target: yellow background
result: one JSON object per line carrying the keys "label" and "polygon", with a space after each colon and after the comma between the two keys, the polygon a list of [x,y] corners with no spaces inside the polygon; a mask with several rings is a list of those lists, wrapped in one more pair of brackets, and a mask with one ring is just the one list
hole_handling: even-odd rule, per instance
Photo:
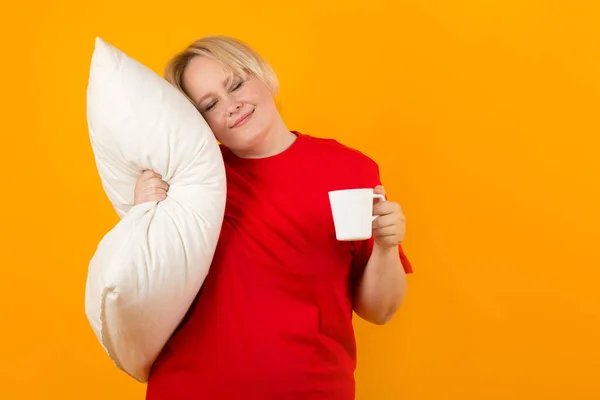
{"label": "yellow background", "polygon": [[305,4],[279,1],[58,1],[0,3],[1,67],[1,157],[0,399],[143,399],[145,388],[114,368],[96,340],[85,318],[83,300],[87,265],[100,239],[118,220],[100,186],[88,138],[85,116],[85,89],[94,38],[97,34],[160,73],[168,57],[196,37],[217,32],[237,36],[253,44],[277,68],[282,84],[281,109],[290,128],[314,135],[334,137],[371,155],[379,162],[389,195],[402,204],[409,222],[405,247],[417,271],[409,280],[409,294],[403,310],[384,328],[356,322],[359,347],[358,399],[503,399],[600,399],[600,251],[595,249],[600,239],[600,137],[600,7],[597,1],[466,0],[334,1],[306,0]]}

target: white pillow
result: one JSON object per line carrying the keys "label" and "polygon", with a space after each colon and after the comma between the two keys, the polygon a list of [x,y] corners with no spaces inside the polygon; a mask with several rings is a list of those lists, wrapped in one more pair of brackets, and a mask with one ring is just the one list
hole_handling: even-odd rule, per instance
{"label": "white pillow", "polygon": [[[224,165],[219,147],[207,124],[192,104],[169,83],[151,70],[97,37],[91,63],[87,95],[87,115],[90,138],[98,171],[104,190],[121,219],[100,242],[89,265],[85,297],[85,311],[92,328],[105,350],[118,367],[141,382],[147,381],[150,368],[167,341],[183,318],[204,281],[213,257],[224,216],[226,185]],[[162,202],[150,202],[133,206],[134,184],[144,169],[151,169],[161,174],[170,187],[167,199]]]}

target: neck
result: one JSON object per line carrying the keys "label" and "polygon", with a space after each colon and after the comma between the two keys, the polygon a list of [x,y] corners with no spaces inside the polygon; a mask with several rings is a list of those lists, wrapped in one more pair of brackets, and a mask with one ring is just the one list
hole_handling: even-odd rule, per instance
{"label": "neck", "polygon": [[294,133],[290,132],[281,117],[279,115],[278,117],[268,131],[254,147],[245,152],[235,152],[238,157],[245,158],[264,158],[273,156],[281,153],[288,149],[293,144],[297,137]]}

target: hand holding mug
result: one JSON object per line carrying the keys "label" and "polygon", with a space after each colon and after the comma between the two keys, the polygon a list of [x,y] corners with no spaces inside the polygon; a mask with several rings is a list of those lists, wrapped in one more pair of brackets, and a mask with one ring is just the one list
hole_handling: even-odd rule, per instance
{"label": "hand holding mug", "polygon": [[399,244],[404,239],[405,219],[401,209],[397,203],[385,200],[385,190],[381,185],[373,189],[365,188],[338,190],[329,192],[329,198],[335,227],[336,239],[342,241],[348,241],[367,240],[374,236],[376,245],[383,247],[391,247]]}
{"label": "hand holding mug", "polygon": [[[376,200],[373,209],[373,213],[376,217],[372,223],[373,235],[375,240],[375,244],[384,248],[397,246],[403,242],[405,234],[406,224],[406,219],[399,204],[395,202],[386,200]],[[377,186],[374,190],[374,194],[385,196],[385,190],[383,186]]]}

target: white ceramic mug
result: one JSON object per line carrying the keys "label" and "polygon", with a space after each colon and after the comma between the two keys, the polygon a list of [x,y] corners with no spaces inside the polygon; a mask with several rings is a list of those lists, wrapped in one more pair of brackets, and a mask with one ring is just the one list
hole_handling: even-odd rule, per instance
{"label": "white ceramic mug", "polygon": [[373,189],[366,188],[364,189],[354,189],[338,190],[329,192],[329,198],[335,227],[336,237],[338,241],[345,241],[366,240],[371,238],[372,234],[372,222],[379,216],[373,215],[373,199],[385,200],[385,196],[380,194],[375,194]]}

